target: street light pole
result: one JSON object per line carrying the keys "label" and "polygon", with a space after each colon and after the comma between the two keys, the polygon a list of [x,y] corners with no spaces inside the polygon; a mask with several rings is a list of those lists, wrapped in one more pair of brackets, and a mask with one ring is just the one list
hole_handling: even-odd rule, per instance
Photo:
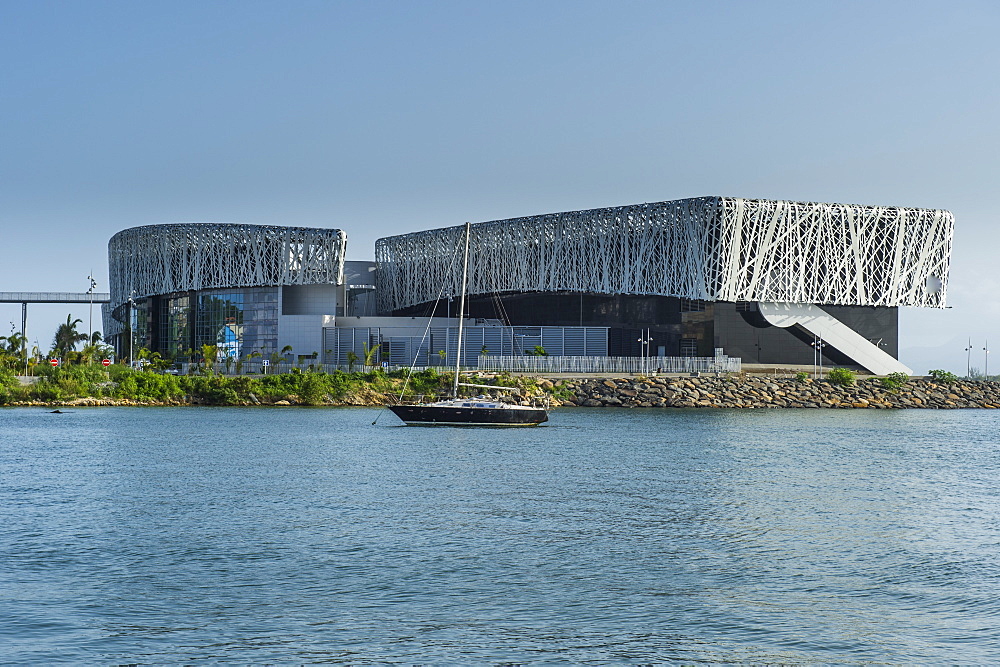
{"label": "street light pole", "polygon": [[984,356],[984,378],[987,379],[989,378],[988,367],[988,356],[989,352],[988,343],[988,339],[983,349],[985,353]]}
{"label": "street light pole", "polygon": [[967,353],[967,373],[966,378],[971,379],[971,352],[973,349],[971,342],[971,338],[969,338],[968,346],[964,349]]}
{"label": "street light pole", "polygon": [[[90,285],[87,292],[90,298],[89,315],[89,334],[87,344],[89,346],[93,345],[93,299],[94,289],[96,288],[97,284],[92,275],[89,275],[88,278]],[[92,361],[88,356],[88,364]]]}
{"label": "street light pole", "polygon": [[[814,379],[819,379],[822,373],[823,364],[822,359],[822,349],[827,345],[823,342],[822,337],[814,335],[814,341],[810,344],[814,349]],[[818,368],[818,374],[817,371],[817,366]]]}
{"label": "street light pole", "polygon": [[643,359],[641,364],[643,373],[648,373],[648,360],[651,338],[650,329],[646,328],[644,335],[640,329],[640,337],[637,342],[640,342],[640,351]]}
{"label": "street light pole", "polygon": [[128,353],[129,366],[132,367],[133,363],[133,343],[134,333],[132,323],[134,304],[134,300],[133,295],[130,295],[128,299],[128,311],[127,324],[129,343],[128,347],[129,355]]}

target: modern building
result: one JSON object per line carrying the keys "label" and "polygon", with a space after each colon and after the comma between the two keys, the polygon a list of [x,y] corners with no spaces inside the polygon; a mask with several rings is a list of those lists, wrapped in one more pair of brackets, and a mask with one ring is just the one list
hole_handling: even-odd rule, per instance
{"label": "modern building", "polygon": [[[942,210],[705,197],[674,201],[552,214],[472,224],[468,286],[471,331],[484,349],[517,356],[537,344],[565,354],[625,356],[713,356],[720,350],[747,363],[811,364],[819,348],[826,363],[854,364],[879,373],[907,370],[897,360],[899,306],[944,307],[953,230],[953,215]],[[117,233],[108,244],[112,293],[104,326],[124,356],[131,321],[133,344],[176,358],[207,344],[216,346],[224,356],[275,355],[290,346],[296,355],[337,364],[374,346],[395,364],[407,359],[432,359],[452,343],[461,270],[462,226],[449,227],[378,239],[373,262],[345,262],[346,235],[338,229],[193,223],[139,227]]]}
{"label": "modern building", "polygon": [[[953,231],[953,215],[942,210],[709,197],[526,217],[475,224],[471,226],[469,284],[472,317],[499,318],[511,324],[605,326],[611,330],[610,355],[641,355],[646,344],[659,356],[709,356],[718,348],[749,363],[811,364],[818,346],[827,363],[857,364],[879,373],[906,370],[897,360],[899,306],[944,307]],[[463,227],[450,227],[379,239],[376,245],[377,291],[380,310],[397,315],[421,315],[440,305],[442,283],[452,295],[458,289],[455,255]]]}
{"label": "modern building", "polygon": [[[185,357],[207,345],[217,345],[221,356],[244,357],[257,353],[266,359],[288,345],[302,355],[321,351],[323,326],[371,290],[371,286],[351,291],[345,279],[346,234],[336,229],[204,223],[187,223],[136,227],[119,232],[108,242],[111,297],[105,316],[105,331],[121,356],[130,356],[127,333],[133,329],[131,347],[151,349],[171,358]],[[353,283],[372,279],[346,273]]]}

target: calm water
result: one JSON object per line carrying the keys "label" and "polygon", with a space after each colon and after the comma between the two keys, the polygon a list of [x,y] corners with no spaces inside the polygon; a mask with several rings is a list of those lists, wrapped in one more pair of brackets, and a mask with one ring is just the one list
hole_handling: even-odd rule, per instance
{"label": "calm water", "polygon": [[0,663],[348,662],[499,663],[710,661],[785,662],[997,662],[1000,658],[1000,411],[719,411],[561,410],[547,427],[521,430],[406,428],[367,409],[107,409],[52,415],[41,409],[0,409]]}

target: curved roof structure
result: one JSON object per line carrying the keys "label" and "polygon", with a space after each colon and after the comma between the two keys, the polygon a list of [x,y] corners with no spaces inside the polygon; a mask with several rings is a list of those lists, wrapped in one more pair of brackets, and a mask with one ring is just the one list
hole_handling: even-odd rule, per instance
{"label": "curved roof structure", "polygon": [[125,303],[130,298],[214,288],[342,283],[346,236],[342,230],[330,229],[219,223],[181,223],[134,227],[117,233],[109,242],[110,304],[112,309]]}
{"label": "curved roof structure", "polygon": [[[850,305],[944,307],[954,224],[952,213],[944,210],[711,197],[534,216],[474,224],[471,229],[468,294],[555,291],[676,296],[693,299]],[[379,239],[376,244],[379,305],[385,310],[395,310],[432,301],[441,297],[443,284],[453,294],[458,293],[462,262],[454,260],[464,228],[451,227]]]}

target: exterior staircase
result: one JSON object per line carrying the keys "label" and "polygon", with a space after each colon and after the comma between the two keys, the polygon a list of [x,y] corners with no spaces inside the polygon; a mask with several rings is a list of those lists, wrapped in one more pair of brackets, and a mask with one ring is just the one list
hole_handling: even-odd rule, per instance
{"label": "exterior staircase", "polygon": [[885,375],[896,372],[912,375],[912,371],[896,359],[816,305],[795,303],[762,303],[758,304],[760,313],[770,325],[785,328],[797,326],[821,338],[825,342],[853,360],[859,365],[876,375]]}

